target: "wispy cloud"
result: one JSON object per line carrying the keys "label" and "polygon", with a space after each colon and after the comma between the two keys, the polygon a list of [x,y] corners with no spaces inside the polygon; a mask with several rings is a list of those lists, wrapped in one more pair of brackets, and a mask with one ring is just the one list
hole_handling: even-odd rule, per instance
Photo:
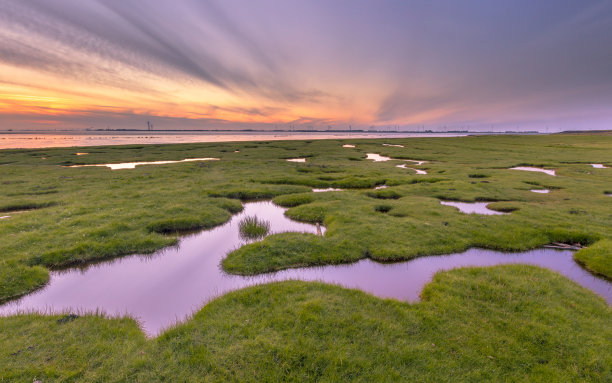
{"label": "wispy cloud", "polygon": [[[612,4],[604,0],[567,0],[495,2],[469,0],[460,3],[440,1],[371,2],[359,0],[321,1],[207,1],[147,2],[132,0],[0,0],[0,95],[0,128],[16,125],[34,127],[19,121],[46,121],[45,113],[71,127],[84,127],[107,120],[125,127],[148,116],[158,116],[164,124],[191,126],[217,124],[242,126],[246,124],[362,125],[379,124],[470,124],[486,126],[501,122],[525,124],[536,128],[559,122],[560,115],[567,121],[584,121],[583,126],[601,127],[611,122],[612,82]],[[25,114],[40,113],[38,117],[17,118],[19,107]],[[70,100],[64,103],[54,103],[37,96]]]}

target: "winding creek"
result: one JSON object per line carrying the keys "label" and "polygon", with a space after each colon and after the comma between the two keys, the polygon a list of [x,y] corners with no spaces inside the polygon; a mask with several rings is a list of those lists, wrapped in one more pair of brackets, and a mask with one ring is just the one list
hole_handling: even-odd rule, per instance
{"label": "winding creek", "polygon": [[269,221],[271,233],[296,232],[317,233],[317,226],[293,221],[284,216],[285,209],[268,202],[253,202],[244,204],[244,210],[219,227],[182,237],[178,245],[164,249],[150,255],[134,255],[77,268],[50,272],[50,282],[44,288],[19,299],[0,306],[0,315],[10,315],[21,312],[37,312],[48,313],[101,311],[111,315],[130,315],[138,319],[147,336],[156,336],[165,328],[188,317],[205,303],[227,292],[253,285],[285,280],[320,281],[362,290],[376,296],[416,302],[424,285],[428,283],[436,272],[466,266],[491,266],[499,264],[522,263],[542,266],[558,272],[600,295],[612,305],[612,283],[593,276],[574,262],[571,250],[539,249],[521,253],[505,253],[480,249],[471,249],[465,252],[441,256],[429,256],[403,262],[383,264],[366,259],[350,264],[293,269],[250,277],[225,274],[219,264],[228,252],[247,243],[239,235],[238,224],[244,217],[253,216]]}

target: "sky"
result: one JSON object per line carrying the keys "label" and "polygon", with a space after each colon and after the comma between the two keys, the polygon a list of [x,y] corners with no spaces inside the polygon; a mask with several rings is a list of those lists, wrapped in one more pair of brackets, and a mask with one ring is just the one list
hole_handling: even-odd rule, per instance
{"label": "sky", "polygon": [[146,129],[148,120],[158,129],[366,129],[372,126],[405,130],[537,130],[550,132],[564,130],[612,129],[612,1],[584,0],[464,0],[460,1],[416,0],[222,0],[218,1],[92,0],[0,0],[0,130],[121,129]]}

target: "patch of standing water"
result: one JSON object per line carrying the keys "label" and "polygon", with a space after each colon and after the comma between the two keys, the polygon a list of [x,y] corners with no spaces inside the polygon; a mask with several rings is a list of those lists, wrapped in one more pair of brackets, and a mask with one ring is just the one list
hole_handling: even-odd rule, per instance
{"label": "patch of standing water", "polygon": [[533,167],[512,167],[511,170],[518,170],[536,172],[540,172],[545,173],[552,176],[556,176],[556,174],[555,170],[546,169]]}
{"label": "patch of standing water", "polygon": [[392,144],[382,144],[382,146],[393,147],[405,148],[404,147],[404,145]]}
{"label": "patch of standing water", "polygon": [[316,193],[317,192],[329,192],[342,191],[345,189],[335,188],[313,188],[312,191]]}
{"label": "patch of standing water", "polygon": [[591,164],[593,168],[597,168],[601,169],[608,168],[610,167],[605,166],[602,164]]}
{"label": "patch of standing water", "polygon": [[567,250],[541,249],[520,253],[507,253],[478,249],[471,249],[463,253],[440,256],[430,256],[399,263],[382,264],[366,259],[351,264],[292,269],[250,277],[226,274],[220,268],[220,262],[228,252],[246,243],[239,235],[238,224],[242,218],[253,215],[270,222],[272,233],[290,231],[317,232],[314,225],[295,222],[284,216],[284,209],[269,202],[245,203],[244,210],[222,226],[180,239],[179,245],[159,251],[152,255],[134,255],[79,268],[50,272],[50,283],[41,290],[0,306],[0,315],[10,315],[26,311],[57,313],[70,311],[93,312],[99,309],[111,315],[131,315],[139,319],[144,331],[150,336],[158,335],[166,327],[190,315],[208,301],[230,291],[258,284],[287,280],[320,281],[358,289],[380,297],[417,302],[424,285],[428,283],[436,272],[465,266],[491,266],[500,264],[523,263],[546,267],[558,272],[601,295],[612,305],[612,283],[591,275],[572,260],[573,252]]}
{"label": "patch of standing water", "polygon": [[90,153],[82,152],[78,152],[76,153],[75,154],[75,155],[80,156],[89,154]]}
{"label": "patch of standing water", "polygon": [[413,170],[415,171],[417,175],[425,175],[428,173],[424,170],[423,170],[407,167],[407,165],[406,164],[402,164],[400,165],[396,165],[396,167],[400,168]]}
{"label": "patch of standing water", "polygon": [[550,192],[550,190],[548,189],[531,189],[530,191],[535,193],[546,194]]}
{"label": "patch of standing water", "polygon": [[[393,160],[397,160],[390,157],[379,155],[381,154],[371,153],[367,153],[367,159],[373,160],[375,162],[381,162]],[[413,160],[401,159],[400,161],[413,162],[417,164],[415,165],[421,165],[428,161]],[[412,169],[418,172],[416,173],[419,174],[427,174],[426,172],[422,171],[420,171],[425,173],[421,173],[416,169]],[[396,167],[406,168],[406,165],[399,165]]]}
{"label": "patch of standing water", "polygon": [[421,165],[427,162],[428,161],[414,160],[408,160],[404,159],[403,161],[412,162],[417,163],[415,164],[419,166]]}
{"label": "patch of standing water", "polygon": [[492,210],[487,207],[490,202],[477,202],[471,203],[463,202],[441,201],[440,202],[442,205],[455,207],[465,214],[470,214],[493,215],[504,215],[509,213],[505,213]]}
{"label": "patch of standing water", "polygon": [[220,158],[193,158],[191,159],[187,159],[176,161],[163,161],[141,162],[122,163],[110,164],[99,164],[79,165],[75,165],[67,166],[72,168],[85,167],[107,167],[112,170],[129,169],[133,169],[137,166],[146,165],[158,165],[178,163],[184,162],[201,161],[216,161]]}
{"label": "patch of standing water", "polygon": [[12,217],[9,215],[5,216],[0,216],[0,219],[6,219]]}
{"label": "patch of standing water", "polygon": [[355,145],[346,144],[341,146],[344,148],[355,148]]}
{"label": "patch of standing water", "polygon": [[376,187],[375,186],[374,190],[377,190],[389,188],[388,187],[387,185],[381,185]]}
{"label": "patch of standing water", "polygon": [[373,160],[375,162],[382,162],[392,160],[390,157],[382,156],[380,154],[372,153],[367,153],[367,159]]}
{"label": "patch of standing water", "polygon": [[291,162],[295,162],[302,163],[306,162],[306,159],[304,158],[295,158],[293,159],[286,159],[286,161]]}

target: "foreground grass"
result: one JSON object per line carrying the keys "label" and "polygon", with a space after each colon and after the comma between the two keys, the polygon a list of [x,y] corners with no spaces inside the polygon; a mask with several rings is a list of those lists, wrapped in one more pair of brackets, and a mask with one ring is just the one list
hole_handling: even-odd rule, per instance
{"label": "foreground grass", "polygon": [[105,319],[98,315],[80,317],[72,320],[56,316],[27,315],[0,319],[0,382],[28,382],[37,379],[47,382],[85,381],[89,382],[226,381],[267,382],[290,381],[417,381],[430,382],[481,381],[604,382],[612,380],[612,354],[609,347],[612,340],[612,311],[602,299],[555,273],[531,266],[507,265],[489,268],[468,268],[439,273],[425,289],[422,303],[410,305],[393,300],[382,300],[357,291],[317,283],[285,282],[249,288],[228,294],[208,304],[190,320],[152,340],[145,340],[134,321],[127,319]]}
{"label": "foreground grass", "polygon": [[[559,241],[589,245],[597,242],[597,256],[581,256],[580,261],[595,272],[611,277],[612,199],[603,193],[612,189],[611,169],[593,169],[589,163],[612,164],[612,134],[396,139],[404,148],[381,146],[389,140],[343,140],[227,143],[42,149],[0,151],[0,211],[12,217],[0,221],[0,302],[30,291],[47,282],[47,269],[136,253],[148,253],[177,242],[176,232],[217,226],[241,209],[240,199],[275,198],[276,203],[289,207],[288,216],[299,220],[322,223],[328,228],[324,239],[306,235],[275,235],[230,255],[224,265],[228,271],[247,274],[305,265],[347,262],[367,257],[382,261],[403,260],[424,255],[456,252],[475,246],[503,250],[524,250]],[[114,171],[106,168],[66,168],[61,165],[112,163],[133,161],[178,160],[217,156],[221,161],[184,163]],[[502,216],[465,215],[451,207],[439,205],[439,200],[494,201],[489,207],[513,213]],[[407,159],[428,160],[422,167],[429,175],[415,175],[413,171],[396,168],[397,161],[375,163],[364,158],[369,152]],[[556,169],[558,177],[506,169],[518,165],[542,166]],[[311,188],[346,188],[345,192],[311,193]],[[285,162],[285,158],[307,157],[305,164]],[[550,194],[531,193],[529,189],[550,188]],[[382,183],[390,187],[382,190],[372,190]],[[344,143],[354,144],[357,148],[341,148]],[[77,157],[75,152],[89,152]]]}

